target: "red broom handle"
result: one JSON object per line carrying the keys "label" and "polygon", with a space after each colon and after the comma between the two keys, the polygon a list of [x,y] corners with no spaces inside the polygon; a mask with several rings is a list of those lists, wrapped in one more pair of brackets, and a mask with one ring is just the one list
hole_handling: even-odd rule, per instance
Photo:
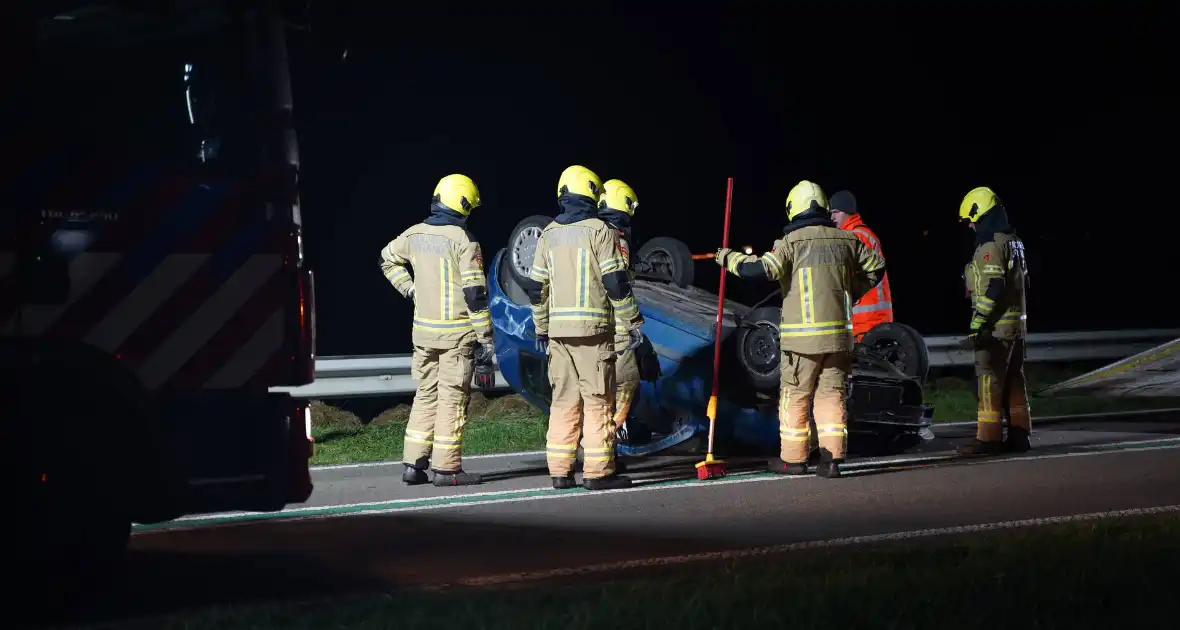
{"label": "red broom handle", "polygon": [[[722,341],[722,328],[724,308],[727,269],[722,265],[719,287],[719,295],[717,317],[715,331],[715,345],[713,365],[712,396],[716,397],[719,393],[719,377]],[[733,178],[729,177],[727,184],[725,215],[723,233],[722,247],[727,249],[732,205]]]}

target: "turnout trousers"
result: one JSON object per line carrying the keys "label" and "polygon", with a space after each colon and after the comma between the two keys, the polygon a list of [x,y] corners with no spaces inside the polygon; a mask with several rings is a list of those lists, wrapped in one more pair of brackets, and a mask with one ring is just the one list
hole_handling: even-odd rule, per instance
{"label": "turnout trousers", "polygon": [[[626,420],[638,393],[640,385],[640,374],[637,356],[634,349],[621,356],[616,355],[615,375],[616,385],[615,403],[613,418],[616,428],[621,428]],[[616,352],[626,347],[629,343],[629,336],[620,338],[616,336],[614,344]]]}
{"label": "turnout trousers", "polygon": [[583,477],[589,479],[607,477],[615,472],[616,427],[613,417],[616,388],[616,358],[612,334],[571,338],[550,338],[548,374],[552,392],[546,447],[548,467],[551,477],[565,477],[573,472],[580,438],[584,458]]}
{"label": "turnout trousers", "polygon": [[846,384],[852,361],[851,352],[841,352],[818,354],[805,354],[783,351],[780,357],[781,381],[779,407],[781,458],[786,463],[806,463],[809,458],[811,439],[810,420],[813,406],[820,450],[825,459],[843,459],[846,453],[847,435]]}
{"label": "turnout trousers", "polygon": [[415,346],[411,366],[411,375],[418,383],[404,438],[404,463],[419,469],[430,467],[436,472],[451,473],[461,471],[462,437],[467,418],[473,369],[473,347],[471,343],[463,343],[456,348],[443,349]]}
{"label": "turnout trousers", "polygon": [[1031,417],[1027,394],[1027,385],[1023,369],[1026,347],[1024,339],[1010,340],[987,339],[976,346],[974,356],[978,403],[977,418],[977,440],[984,442],[998,442],[1002,440],[1002,417],[1007,416],[1011,427],[1031,432]]}

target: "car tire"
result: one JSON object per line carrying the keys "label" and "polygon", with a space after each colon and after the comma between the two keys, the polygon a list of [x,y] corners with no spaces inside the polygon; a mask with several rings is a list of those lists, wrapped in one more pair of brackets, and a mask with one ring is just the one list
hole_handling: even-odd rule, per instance
{"label": "car tire", "polygon": [[741,325],[736,336],[736,347],[739,363],[742,367],[748,382],[755,390],[765,392],[777,392],[780,384],[780,373],[779,324],[781,320],[781,308],[776,306],[763,306],[751,310],[741,318]]}
{"label": "car tire", "polygon": [[505,254],[508,261],[507,267],[513,279],[522,288],[527,291],[539,289],[539,283],[529,278],[538,239],[542,230],[553,221],[552,217],[541,215],[532,215],[518,222],[511,232]]}
{"label": "car tire", "polygon": [[530,301],[527,290],[523,287],[512,269],[512,262],[511,252],[505,248],[500,255],[497,262],[497,282],[501,291],[507,299],[518,305],[529,305]]}
{"label": "car tire", "polygon": [[863,337],[860,343],[865,349],[892,364],[908,377],[924,382],[929,372],[929,358],[928,349],[922,336],[917,330],[910,326],[896,322],[885,322],[870,329]]}
{"label": "car tire", "polygon": [[680,240],[670,237],[656,237],[644,243],[635,254],[636,259],[643,261],[659,270],[658,276],[683,288],[692,286],[695,276],[695,270],[691,250]]}

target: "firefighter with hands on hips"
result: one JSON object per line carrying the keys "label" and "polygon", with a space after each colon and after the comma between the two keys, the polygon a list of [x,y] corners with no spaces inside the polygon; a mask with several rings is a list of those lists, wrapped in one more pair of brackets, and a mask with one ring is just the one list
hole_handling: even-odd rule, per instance
{"label": "firefighter with hands on hips", "polygon": [[[652,345],[646,339],[641,346],[633,350],[627,350],[631,343],[626,322],[616,314],[614,345],[617,355],[615,372],[616,378],[616,392],[613,418],[620,439],[625,439],[625,423],[638,394],[641,380],[655,381],[659,378],[659,364]],[[618,250],[630,282],[634,283],[634,275],[631,264],[631,223],[639,204],[637,197],[633,189],[621,180],[611,179],[603,183],[603,192],[598,205],[598,216],[617,232],[619,241]]]}
{"label": "firefighter with hands on hips", "polygon": [[632,293],[626,265],[620,253],[618,232],[597,216],[603,187],[600,177],[584,166],[574,165],[565,169],[558,180],[557,195],[560,214],[542,231],[536,246],[530,277],[540,285],[530,295],[538,350],[548,354],[548,373],[552,391],[546,449],[548,466],[554,489],[573,488],[579,435],[584,456],[582,487],[591,490],[626,488],[632,480],[617,473],[615,460],[617,432],[612,414],[614,409],[616,352],[614,342],[615,320],[622,321],[630,342],[625,350],[633,351],[645,341],[639,327],[644,322]]}
{"label": "firefighter with hands on hips", "polygon": [[[886,273],[877,285],[864,295],[855,297],[852,313],[853,332],[854,338],[858,341],[870,330],[878,324],[894,321],[892,305],[892,297],[888,275]],[[883,251],[879,237],[866,225],[857,208],[856,199],[850,191],[843,190],[835,193],[829,199],[830,216],[839,228],[856,234],[861,241],[884,257]]]}
{"label": "firefighter with hands on hips", "polygon": [[[959,216],[975,233],[974,254],[964,273],[973,307],[969,328],[970,332],[963,345],[973,350],[978,392],[977,433],[975,440],[958,448],[959,454],[970,456],[1009,452],[1024,452],[1030,449],[1031,418],[1023,369],[1027,330],[1026,299],[1028,275],[1024,245],[1011,227],[1005,207],[992,189],[980,186],[969,192],[961,202]],[[1002,436],[1002,418],[1005,414],[1009,420],[1007,440]]]}
{"label": "firefighter with hands on hips", "polygon": [[821,458],[816,474],[826,478],[839,477],[847,445],[846,383],[852,366],[853,336],[852,303],[879,283],[885,272],[885,259],[851,232],[839,229],[830,217],[827,199],[818,184],[803,180],[791,190],[786,200],[787,221],[783,237],[775,241],[771,250],[759,257],[723,248],[717,251],[715,261],[738,278],[777,281],[783,297],[780,331],[780,360],[781,380],[779,406],[781,455],[768,463],[770,472],[797,475],[806,474],[810,448],[810,414],[813,401]]}
{"label": "firefighter with hands on hips", "polygon": [[429,218],[409,228],[382,249],[380,265],[384,274],[397,291],[414,302],[412,376],[418,384],[404,438],[404,483],[416,485],[428,482],[426,468],[432,469],[435,486],[474,485],[482,482],[480,475],[462,471],[461,451],[473,374],[479,387],[494,385],[493,345],[488,296],[480,246],[465,226],[471,211],[482,204],[476,183],[462,173],[443,176],[434,191]]}

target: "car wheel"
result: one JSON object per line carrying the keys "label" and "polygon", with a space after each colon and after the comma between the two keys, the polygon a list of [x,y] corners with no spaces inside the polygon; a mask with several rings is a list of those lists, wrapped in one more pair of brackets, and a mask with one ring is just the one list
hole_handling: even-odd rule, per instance
{"label": "car wheel", "polygon": [[776,306],[764,306],[753,309],[741,318],[742,324],[737,333],[736,342],[739,362],[743,368],[749,383],[758,391],[777,391],[780,383],[780,369],[779,324],[781,320],[781,308]]}
{"label": "car wheel", "polygon": [[635,254],[636,259],[643,262],[649,273],[666,281],[670,281],[683,288],[693,285],[695,271],[691,250],[680,240],[670,237],[656,237],[644,243]]}
{"label": "car wheel", "polygon": [[514,303],[527,306],[530,302],[527,290],[521,284],[512,268],[512,259],[511,252],[505,248],[499,256],[497,264],[497,282],[504,296]]}
{"label": "car wheel", "polygon": [[534,255],[541,232],[554,219],[543,215],[534,215],[525,218],[516,225],[511,233],[506,253],[509,262],[508,268],[515,282],[527,291],[538,289],[540,284],[530,278]]}
{"label": "car wheel", "polygon": [[895,322],[886,322],[873,327],[863,337],[860,343],[865,349],[896,367],[908,377],[924,381],[929,372],[929,355],[924,339],[915,329],[907,325]]}

